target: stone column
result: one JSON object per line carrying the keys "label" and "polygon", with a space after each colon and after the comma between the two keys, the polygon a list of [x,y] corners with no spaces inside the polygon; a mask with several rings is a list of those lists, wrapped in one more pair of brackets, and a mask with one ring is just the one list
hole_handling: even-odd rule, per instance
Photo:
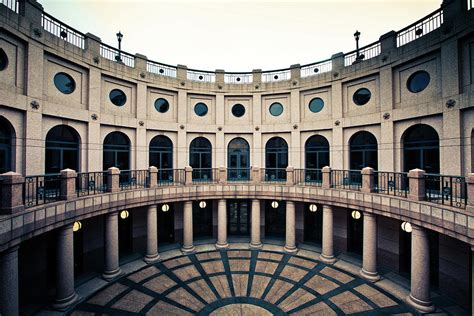
{"label": "stone column", "polygon": [[107,281],[111,281],[122,273],[119,264],[119,247],[118,224],[118,212],[114,212],[105,215],[105,243],[104,247],[105,251],[105,270],[103,274],[103,278]]}
{"label": "stone column", "polygon": [[148,207],[147,212],[147,251],[145,256],[144,261],[149,264],[156,262],[159,258],[158,249],[158,240],[157,217],[157,205],[153,205]]}
{"label": "stone column", "polygon": [[184,201],[183,220],[183,243],[182,252],[186,254],[192,253],[196,250],[193,244],[193,208],[192,201],[186,201],[185,203]]}
{"label": "stone column", "polygon": [[53,307],[58,310],[64,311],[76,301],[78,297],[75,291],[74,284],[74,258],[73,225],[69,224],[60,228],[57,234],[57,248],[56,271],[56,295]]}
{"label": "stone column", "polygon": [[287,201],[286,204],[286,242],[284,247],[284,251],[286,252],[293,253],[297,252],[296,241],[295,243],[296,237],[295,238],[296,233],[296,229],[295,210],[295,202],[291,201]]}
{"label": "stone column", "polygon": [[430,294],[430,271],[429,248],[429,243],[427,230],[420,226],[412,225],[411,262],[411,289],[410,294],[407,298],[407,302],[420,312],[427,313],[434,311],[435,309],[431,301]]}
{"label": "stone column", "polygon": [[218,238],[216,246],[219,249],[228,248],[229,245],[227,241],[227,215],[226,200],[221,198],[218,202]]}
{"label": "stone column", "polygon": [[19,314],[19,301],[18,278],[18,246],[15,246],[0,253],[0,315],[11,316],[15,316]]}
{"label": "stone column", "polygon": [[250,248],[253,249],[261,249],[262,245],[260,235],[260,200],[256,199],[254,199],[253,201],[252,199],[251,214],[251,237]]}
{"label": "stone column", "polygon": [[363,265],[360,271],[361,276],[369,281],[374,282],[378,281],[380,278],[377,271],[377,260],[376,256],[377,252],[377,232],[376,215],[370,213],[364,212],[363,221]]}
{"label": "stone column", "polygon": [[320,258],[323,262],[331,264],[335,262],[336,260],[334,256],[333,249],[333,211],[332,206],[327,205],[323,205],[323,216],[322,248],[322,252]]}

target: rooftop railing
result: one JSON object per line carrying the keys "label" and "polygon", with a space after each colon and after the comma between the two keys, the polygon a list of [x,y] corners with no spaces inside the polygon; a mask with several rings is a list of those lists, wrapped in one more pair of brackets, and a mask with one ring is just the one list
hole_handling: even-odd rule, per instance
{"label": "rooftop railing", "polygon": [[262,72],[262,82],[266,83],[271,82],[283,81],[292,79],[291,78],[291,73],[290,69],[279,69],[281,70],[270,71],[266,71]]}
{"label": "rooftop railing", "polygon": [[345,54],[344,57],[344,64],[345,66],[349,66],[355,63],[359,62],[363,60],[368,60],[372,58],[377,57],[381,52],[381,45],[379,41],[374,43],[373,43],[363,47],[358,50],[353,51]]}
{"label": "rooftop railing", "polygon": [[251,73],[225,73],[224,76],[224,82],[230,84],[248,84],[253,82],[253,74]]}
{"label": "rooftop railing", "polygon": [[124,64],[129,67],[134,68],[135,64],[135,57],[132,55],[123,51],[117,49],[111,46],[105,44],[101,44],[100,47],[100,52],[101,56],[109,60]]}
{"label": "rooftop railing", "polygon": [[160,63],[152,61],[147,61],[147,70],[148,72],[163,76],[172,77],[176,78],[177,74],[177,68],[173,66]]}
{"label": "rooftop railing", "polygon": [[216,77],[214,72],[210,72],[197,70],[187,70],[187,79],[192,81],[196,81],[208,83],[214,83],[215,81],[215,77]]}
{"label": "rooftop railing", "polygon": [[79,48],[84,49],[84,34],[77,30],[71,27],[45,12],[42,15],[42,26],[44,30],[50,33]]}
{"label": "rooftop railing", "polygon": [[11,10],[17,13],[19,13],[19,5],[18,0],[0,0],[0,4],[1,4],[7,7]]}
{"label": "rooftop railing", "polygon": [[443,21],[443,13],[442,9],[438,9],[428,15],[397,32],[397,47],[403,46],[429,33],[438,28],[442,25]]}
{"label": "rooftop railing", "polygon": [[333,60],[329,59],[327,60],[310,64],[301,66],[301,77],[308,77],[313,76],[324,73],[329,72],[332,70],[332,61]]}

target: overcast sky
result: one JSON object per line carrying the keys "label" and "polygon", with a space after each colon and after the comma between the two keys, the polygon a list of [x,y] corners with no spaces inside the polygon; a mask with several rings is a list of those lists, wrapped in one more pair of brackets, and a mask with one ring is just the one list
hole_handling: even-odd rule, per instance
{"label": "overcast sky", "polygon": [[174,65],[183,64],[191,68],[208,70],[223,69],[230,71],[250,71],[256,68],[266,70],[284,68],[297,63],[304,64],[326,59],[339,52],[347,52],[356,48],[353,33],[358,29],[361,33],[361,47],[375,41],[383,34],[392,30],[398,30],[439,8],[442,0],[314,0],[276,1],[264,0],[216,0],[212,1],[170,0],[39,0],[47,12],[84,33],[89,32],[101,38],[103,42],[117,46],[116,34],[119,30],[124,34],[122,49],[133,54],[140,53],[152,60]]}

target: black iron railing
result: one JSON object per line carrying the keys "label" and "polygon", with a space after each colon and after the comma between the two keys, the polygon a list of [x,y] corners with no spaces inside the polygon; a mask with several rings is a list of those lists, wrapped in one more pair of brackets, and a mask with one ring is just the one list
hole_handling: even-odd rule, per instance
{"label": "black iron railing", "polygon": [[218,169],[216,168],[194,168],[192,172],[192,180],[193,182],[206,183],[217,183],[218,179]]}
{"label": "black iron railing", "polygon": [[425,200],[431,202],[465,209],[467,201],[467,184],[464,177],[454,176],[450,176],[435,174],[425,174]]}
{"label": "black iron railing", "polygon": [[360,190],[362,185],[362,176],[360,170],[331,170],[331,188],[347,189],[352,190]]}
{"label": "black iron railing", "polygon": [[77,173],[76,182],[76,191],[78,197],[83,196],[94,195],[96,194],[108,192],[107,181],[107,171],[102,171],[98,172],[87,172]]}
{"label": "black iron railing", "polygon": [[117,49],[111,46],[105,44],[101,44],[100,47],[100,52],[101,56],[109,60],[124,64],[129,67],[134,67],[135,61],[135,57],[132,55],[123,51]]}
{"label": "black iron railing", "polygon": [[397,47],[405,45],[429,33],[438,28],[442,25],[443,21],[443,13],[442,9],[438,9],[428,15],[404,28],[397,32]]}
{"label": "black iron railing", "polygon": [[231,182],[244,181],[249,181],[250,179],[250,168],[228,168],[227,171],[227,180]]}
{"label": "black iron railing", "polygon": [[27,208],[42,204],[54,202],[60,200],[60,195],[61,181],[60,174],[49,174],[47,175],[43,175],[29,176],[25,177],[25,181],[23,187],[23,199],[24,207]]}
{"label": "black iron railing", "polygon": [[58,37],[69,43],[82,49],[84,49],[84,34],[77,30],[71,27],[52,16],[44,12],[42,15],[42,25],[43,29],[52,34]]}
{"label": "black iron railing", "polygon": [[145,188],[149,186],[149,170],[120,170],[119,181],[120,190],[126,190],[138,188]]}
{"label": "black iron railing", "polygon": [[157,185],[160,186],[164,186],[180,184],[184,184],[185,182],[185,173],[183,169],[158,169],[157,178]]}
{"label": "black iron railing", "polygon": [[391,195],[396,196],[407,197],[409,190],[408,173],[386,172],[379,171],[375,171],[374,174],[375,189],[374,192],[377,193]]}
{"label": "black iron railing", "polygon": [[322,173],[321,169],[295,169],[294,172],[294,176],[295,184],[305,185],[322,186]]}
{"label": "black iron railing", "polygon": [[275,183],[279,183],[284,182],[288,179],[287,178],[286,168],[262,168],[261,170],[262,182]]}

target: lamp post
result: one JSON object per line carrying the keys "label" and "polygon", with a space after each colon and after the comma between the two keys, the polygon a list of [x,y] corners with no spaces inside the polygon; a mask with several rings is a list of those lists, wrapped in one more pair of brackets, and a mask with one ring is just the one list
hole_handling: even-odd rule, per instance
{"label": "lamp post", "polygon": [[360,57],[359,50],[359,42],[360,34],[361,34],[357,29],[355,33],[354,32],[354,37],[356,41],[356,60],[359,60],[359,55]]}
{"label": "lamp post", "polygon": [[118,44],[118,54],[115,58],[117,62],[121,63],[122,62],[121,53],[121,43],[123,36],[123,35],[120,31],[115,35],[117,36]]}

